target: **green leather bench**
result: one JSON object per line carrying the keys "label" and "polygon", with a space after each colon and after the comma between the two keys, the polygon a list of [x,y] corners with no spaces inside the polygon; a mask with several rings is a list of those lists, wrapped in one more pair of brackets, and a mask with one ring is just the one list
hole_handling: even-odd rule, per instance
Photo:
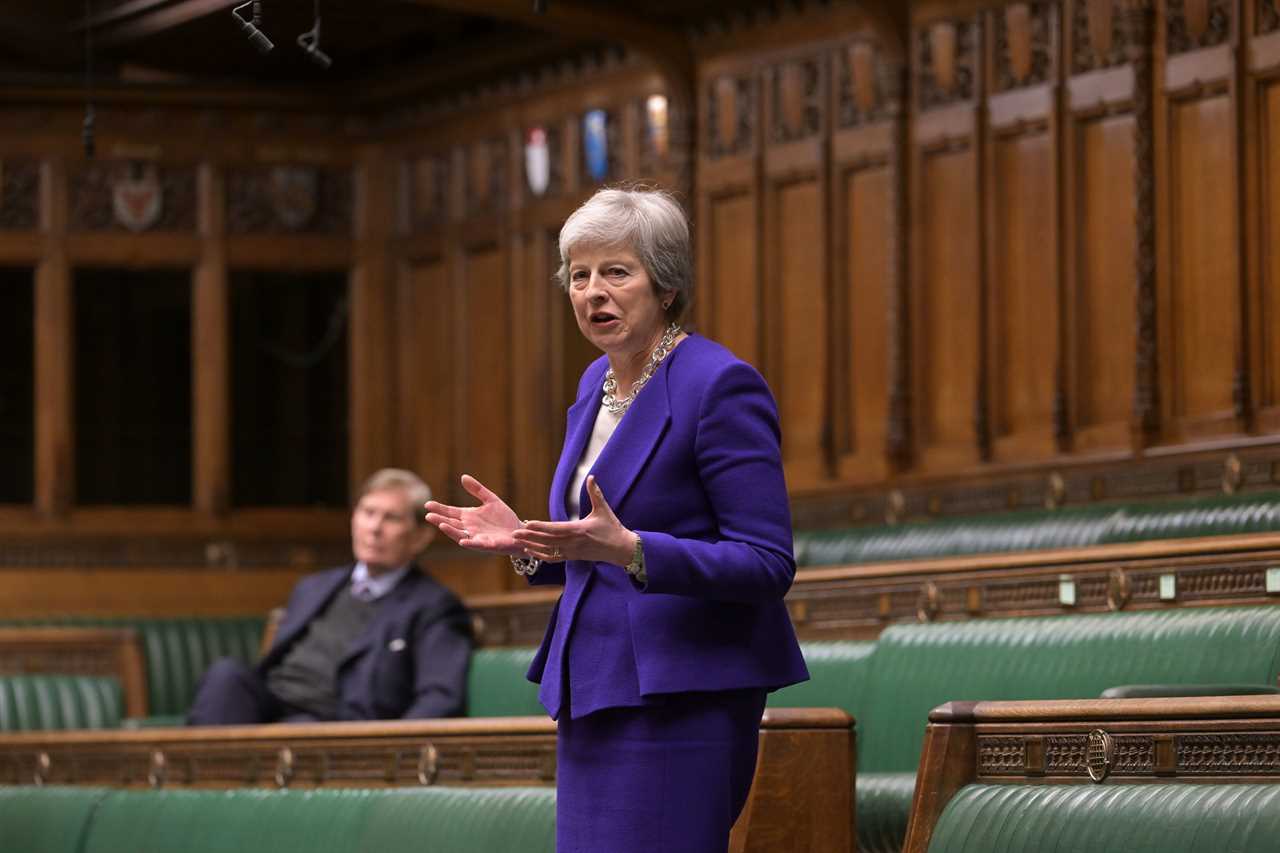
{"label": "green leather bench", "polygon": [[140,634],[147,677],[148,718],[131,722],[141,725],[182,725],[199,679],[208,666],[219,657],[228,656],[248,662],[256,660],[265,622],[265,616],[235,616],[227,617],[169,618],[147,617],[96,618],[72,617],[1,621],[2,626],[46,626],[125,627],[134,629]]}
{"label": "green leather bench", "polygon": [[428,850],[432,853],[488,853],[513,850],[553,853],[555,848],[555,790],[548,788],[451,788],[302,790],[118,790],[94,788],[0,788],[0,818],[4,849],[26,853],[138,853],[142,851],[179,851],[194,853],[380,853],[402,850]]}
{"label": "green leather bench", "polygon": [[840,530],[796,532],[795,553],[799,568],[953,556],[1077,547],[1141,541],[1280,531],[1280,493],[1256,493],[1247,495],[1135,505],[1095,505],[1048,510],[1011,512],[974,517],[889,525],[869,525]]}
{"label": "green leather bench", "polygon": [[118,727],[124,715],[124,699],[121,684],[117,678],[80,675],[39,674],[35,675],[0,675],[0,731],[25,731],[59,729],[101,729]]}
{"label": "green leather bench", "polygon": [[892,625],[873,643],[832,642],[804,644],[813,681],[774,693],[771,707],[838,706],[856,717],[858,770],[856,792],[858,848],[862,853],[901,850],[928,712],[945,702],[969,700],[1097,698],[1107,687],[1137,683],[1184,684],[1220,683],[1275,685],[1280,674],[1280,607],[1240,607],[1236,608],[1198,608],[945,623]]}
{"label": "green leather bench", "polygon": [[934,830],[928,853],[1038,853],[1045,850],[1086,851],[1093,853],[1209,853],[1214,850],[1235,853],[1274,853],[1280,843],[1280,786],[1261,784],[1158,784],[1119,786],[1037,785],[966,785],[948,802]]}

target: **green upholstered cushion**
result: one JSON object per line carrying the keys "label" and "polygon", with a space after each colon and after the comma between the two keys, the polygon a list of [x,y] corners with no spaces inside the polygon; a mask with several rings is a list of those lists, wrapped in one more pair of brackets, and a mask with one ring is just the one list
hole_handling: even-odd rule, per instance
{"label": "green upholstered cushion", "polygon": [[898,853],[901,849],[906,833],[915,783],[916,773],[858,773],[856,781],[856,829],[858,853]]}
{"label": "green upholstered cushion", "polygon": [[[373,853],[417,849],[434,853],[486,853],[518,850],[533,853],[553,853],[555,846],[555,791],[549,788],[423,788],[419,789],[333,789],[285,791],[134,790],[96,791],[101,800],[90,818],[81,848],[37,847],[31,853],[73,850],[84,853],[137,853],[141,851],[182,851],[186,853]],[[45,802],[43,814],[55,814],[62,804]],[[35,789],[29,799],[39,802],[43,791]],[[12,789],[0,789],[0,811],[3,807],[3,795]]]}
{"label": "green upholstered cushion", "polygon": [[66,787],[0,787],[0,849],[17,853],[82,853],[82,840],[94,808],[107,792],[101,789]]}
{"label": "green upholstered cushion", "polygon": [[1280,670],[1280,607],[1242,607],[1234,608],[1199,608],[890,626],[880,636],[870,662],[866,695],[858,702],[858,770],[904,772],[917,768],[927,715],[932,708],[952,700],[1056,699],[1096,697],[1109,686],[1138,683],[1190,684],[1212,682],[1275,684]]}
{"label": "green upholstered cushion", "polygon": [[536,650],[530,647],[492,647],[476,649],[472,654],[468,678],[468,717],[513,716],[544,716],[546,712],[537,700],[538,686],[526,679],[526,672]]}
{"label": "green upholstered cushion", "polygon": [[803,567],[1098,545],[1126,542],[1280,530],[1280,492],[1176,501],[1139,505],[1098,505],[1046,510],[1034,510],[894,525],[872,525],[833,531],[795,533],[795,550],[798,566]]}
{"label": "green upholstered cushion", "polygon": [[1088,851],[1092,853],[1206,853],[1213,850],[1234,853],[1273,853],[1280,844],[1280,785],[1156,784],[1148,785],[1079,785],[1075,786],[973,785],[962,788],[943,810],[928,849],[930,853],[1039,853],[1043,851]]}
{"label": "green upholstered cushion", "polygon": [[859,701],[865,693],[870,657],[875,645],[875,641],[813,641],[800,644],[811,677],[809,681],[784,688],[770,695],[768,701],[769,707],[838,707],[847,711],[857,720],[859,716]]}
{"label": "green upholstered cushion", "polygon": [[112,677],[42,674],[0,676],[0,731],[115,728],[119,725],[124,713],[123,691],[119,681]]}
{"label": "green upholstered cushion", "polygon": [[187,710],[200,677],[215,659],[226,656],[249,662],[256,661],[265,620],[263,616],[222,617],[160,618],[137,617],[103,618],[72,617],[5,621],[0,624],[87,626],[98,627],[130,627],[139,631],[147,672],[149,713],[157,715],[182,715]]}

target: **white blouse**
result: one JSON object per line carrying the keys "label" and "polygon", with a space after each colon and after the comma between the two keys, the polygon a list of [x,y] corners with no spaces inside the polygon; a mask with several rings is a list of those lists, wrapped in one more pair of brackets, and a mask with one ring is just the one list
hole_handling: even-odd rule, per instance
{"label": "white blouse", "polygon": [[[582,509],[579,505],[579,496],[588,474],[622,419],[622,414],[614,415],[602,403],[596,415],[592,433],[570,483],[565,499],[569,519],[576,519],[582,517]],[[589,514],[590,508],[589,502],[586,509]]]}

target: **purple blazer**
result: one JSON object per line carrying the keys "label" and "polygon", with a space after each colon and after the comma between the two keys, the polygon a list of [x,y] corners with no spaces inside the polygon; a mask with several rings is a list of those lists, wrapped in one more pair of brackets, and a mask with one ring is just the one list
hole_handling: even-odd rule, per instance
{"label": "purple blazer", "polygon": [[[565,588],[529,670],[528,679],[540,683],[539,699],[553,718],[559,718],[567,688],[572,719],[605,708],[660,703],[662,694],[747,688],[776,689],[809,678],[783,599],[795,574],[790,513],[780,454],[780,434],[776,405],[760,373],[715,342],[692,334],[671,352],[633,402],[591,470],[621,523],[642,537],[648,583],[641,588],[619,565],[581,561],[543,564],[530,580],[534,584],[563,584]],[[550,490],[551,520],[567,520],[565,494],[595,423],[608,359],[602,357],[586,368],[569,415],[565,442]],[[589,512],[585,484],[578,501]]]}

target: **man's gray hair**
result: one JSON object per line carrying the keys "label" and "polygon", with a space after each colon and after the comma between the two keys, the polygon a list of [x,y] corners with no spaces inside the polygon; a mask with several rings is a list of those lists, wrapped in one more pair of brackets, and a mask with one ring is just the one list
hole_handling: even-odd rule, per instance
{"label": "man's gray hair", "polygon": [[567,291],[570,285],[570,257],[575,249],[587,247],[624,247],[635,253],[658,291],[675,294],[666,314],[669,321],[681,322],[693,297],[694,276],[689,222],[681,206],[670,193],[660,189],[638,188],[607,188],[599,190],[568,218],[560,231],[559,242],[561,265],[556,274],[557,283]]}
{"label": "man's gray hair", "polygon": [[406,469],[384,468],[371,475],[361,486],[356,503],[365,496],[373,492],[395,489],[404,491],[411,505],[411,513],[419,524],[426,524],[422,506],[431,499],[432,493],[428,485],[416,474]]}

